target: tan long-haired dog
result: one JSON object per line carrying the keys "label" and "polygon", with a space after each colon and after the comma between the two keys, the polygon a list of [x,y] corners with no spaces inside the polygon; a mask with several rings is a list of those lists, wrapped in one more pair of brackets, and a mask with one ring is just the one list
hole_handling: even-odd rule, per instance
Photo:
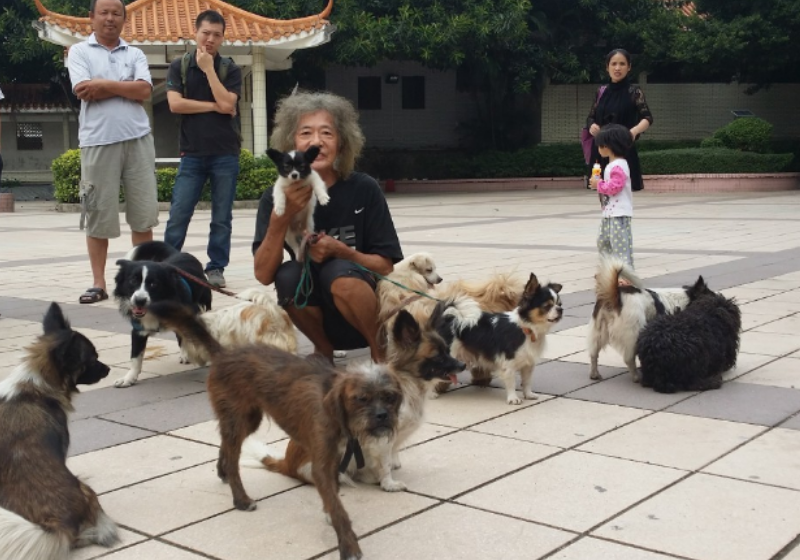
{"label": "tan long-haired dog", "polygon": [[[269,292],[262,288],[249,288],[237,294],[240,299],[246,300],[231,306],[202,313],[199,318],[222,347],[229,348],[251,344],[267,344],[291,353],[297,352],[297,338],[295,329],[287,313],[279,307]],[[210,361],[210,356],[204,346],[189,340],[181,342],[181,362],[205,365]]]}
{"label": "tan long-haired dog", "polygon": [[[352,459],[346,466],[346,473],[349,478],[372,484],[380,484],[383,490],[391,492],[405,490],[405,484],[392,478],[392,470],[400,467],[399,451],[403,443],[422,425],[426,397],[431,385],[450,378],[464,369],[465,365],[451,356],[447,345],[436,329],[443,320],[444,304],[439,304],[426,324],[420,325],[405,309],[399,312],[393,326],[393,348],[387,357],[387,365],[368,363],[352,366],[355,370],[369,376],[387,367],[399,381],[402,394],[402,403],[400,407],[396,433],[390,438],[377,438],[367,435],[359,440],[364,453],[365,465],[361,469]],[[313,484],[311,452],[294,440],[290,440],[284,457],[274,457],[266,446],[247,444],[244,453],[262,464],[269,470]],[[346,441],[340,441],[340,450],[344,450]]]}
{"label": "tan long-haired dog", "polygon": [[104,512],[94,491],[75,476],[66,465],[69,437],[67,414],[73,410],[71,399],[79,384],[94,384],[108,375],[109,367],[98,360],[97,350],[86,337],[71,329],[59,306],[53,302],[44,318],[44,335],[28,348],[22,363],[0,385],[0,558],[4,560],[66,560],[71,548],[95,544],[110,546],[118,540],[116,525]]}
{"label": "tan long-haired dog", "polygon": [[182,336],[206,347],[211,357],[211,365],[207,381],[209,399],[219,422],[221,444],[217,468],[219,477],[230,484],[235,508],[252,511],[257,506],[244,490],[239,470],[241,447],[247,437],[258,429],[265,413],[294,440],[307,449],[313,458],[313,475],[325,512],[329,516],[338,539],[341,560],[359,559],[362,555],[348,515],[338,496],[339,443],[342,439],[355,441],[369,434],[373,437],[390,437],[395,428],[402,397],[396,378],[387,371],[375,376],[354,375],[336,371],[321,360],[307,360],[268,345],[252,345],[224,350],[203,325],[187,308],[171,302],[160,302],[151,306],[150,312]]}
{"label": "tan long-haired dog", "polygon": [[398,284],[419,292],[428,292],[436,285],[442,283],[442,277],[438,274],[436,265],[431,254],[426,252],[420,252],[411,255],[394,265],[393,271],[387,276],[387,280],[378,281],[377,290],[380,311],[383,316],[384,320],[391,314],[397,313],[399,306],[410,296],[414,293],[396,284]]}

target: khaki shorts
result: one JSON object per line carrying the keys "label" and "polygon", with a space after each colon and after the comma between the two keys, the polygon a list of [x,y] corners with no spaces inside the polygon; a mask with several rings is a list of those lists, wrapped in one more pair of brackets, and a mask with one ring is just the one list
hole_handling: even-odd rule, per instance
{"label": "khaki shorts", "polygon": [[133,232],[145,232],[158,225],[158,207],[155,171],[155,153],[153,137],[149,134],[141,138],[105,145],[81,148],[81,178],[80,193],[86,214],[86,234],[91,237],[108,239],[120,236],[119,198],[120,186],[124,186],[126,221]]}

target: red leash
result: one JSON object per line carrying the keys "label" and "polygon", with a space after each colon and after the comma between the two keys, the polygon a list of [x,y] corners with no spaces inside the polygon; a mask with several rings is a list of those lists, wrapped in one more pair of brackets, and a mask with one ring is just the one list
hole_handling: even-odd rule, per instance
{"label": "red leash", "polygon": [[179,268],[172,265],[169,265],[175,270],[183,277],[192,281],[199,285],[206,287],[214,291],[221,293],[230,297],[238,298],[237,294],[228,290],[214,286],[207,282],[207,281],[197,277]]}

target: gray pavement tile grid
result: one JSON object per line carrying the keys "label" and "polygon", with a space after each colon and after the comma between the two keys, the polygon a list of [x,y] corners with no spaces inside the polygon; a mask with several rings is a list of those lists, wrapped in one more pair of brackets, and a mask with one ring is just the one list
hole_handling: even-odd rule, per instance
{"label": "gray pavement tile grid", "polygon": [[[534,373],[534,390],[541,396],[518,407],[507,406],[499,383],[485,390],[470,387],[468,374],[459,375],[460,385],[427,404],[427,421],[401,454],[403,467],[395,476],[410,487],[404,494],[387,494],[374,487],[343,488],[341,493],[367,558],[602,558],[656,560],[664,558],[768,560],[794,557],[800,529],[800,466],[795,459],[800,440],[800,340],[795,329],[800,317],[800,194],[660,195],[637,193],[636,245],[637,271],[653,287],[686,285],[701,273],[714,289],[731,290],[740,301],[747,324],[739,364],[720,391],[660,395],[636,386],[613,351],[601,355],[602,382],[589,380],[582,330],[591,311],[597,219],[596,200],[581,191],[389,197],[405,252],[432,251],[445,278],[478,278],[494,270],[536,271],[564,284],[565,318],[549,336],[550,349]],[[229,489],[215,477],[217,431],[205,393],[206,368],[178,369],[175,339],[169,334],[153,337],[159,348],[145,363],[150,376],[131,389],[89,388],[75,398],[69,465],[96,489],[105,508],[122,528],[123,542],[111,552],[94,546],[74,552],[69,558],[166,559],[335,558],[335,536],[323,519],[314,489],[260,469],[243,469],[244,484],[260,504],[255,513],[232,510]],[[3,220],[5,244],[0,260],[0,379],[11,372],[50,300],[61,302],[74,326],[89,333],[117,376],[127,368],[128,330],[111,301],[91,307],[75,304],[88,274],[75,218],[29,207]],[[225,274],[234,291],[253,285],[248,242],[255,211],[236,211],[232,264]],[[202,255],[210,213],[197,212],[185,248]],[[280,453],[286,442],[285,435],[266,424],[257,435]],[[112,243],[110,255],[125,254],[124,239]],[[30,248],[40,239],[49,239],[40,257]],[[52,267],[64,268],[57,281],[32,279],[52,276]],[[299,351],[311,351],[305,339]],[[347,359],[364,358],[360,350]]]}

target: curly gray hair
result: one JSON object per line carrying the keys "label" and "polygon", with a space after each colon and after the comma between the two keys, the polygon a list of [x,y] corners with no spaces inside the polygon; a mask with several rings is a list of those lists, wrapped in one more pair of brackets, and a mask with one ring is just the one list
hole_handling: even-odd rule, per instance
{"label": "curly gray hair", "polygon": [[363,133],[358,122],[358,114],[350,101],[332,93],[300,91],[281,99],[278,103],[275,118],[275,124],[270,141],[272,147],[282,151],[295,150],[295,137],[300,119],[304,115],[322,110],[326,111],[333,117],[334,125],[339,137],[338,155],[336,169],[341,178],[346,178],[352,173],[365,141]]}

